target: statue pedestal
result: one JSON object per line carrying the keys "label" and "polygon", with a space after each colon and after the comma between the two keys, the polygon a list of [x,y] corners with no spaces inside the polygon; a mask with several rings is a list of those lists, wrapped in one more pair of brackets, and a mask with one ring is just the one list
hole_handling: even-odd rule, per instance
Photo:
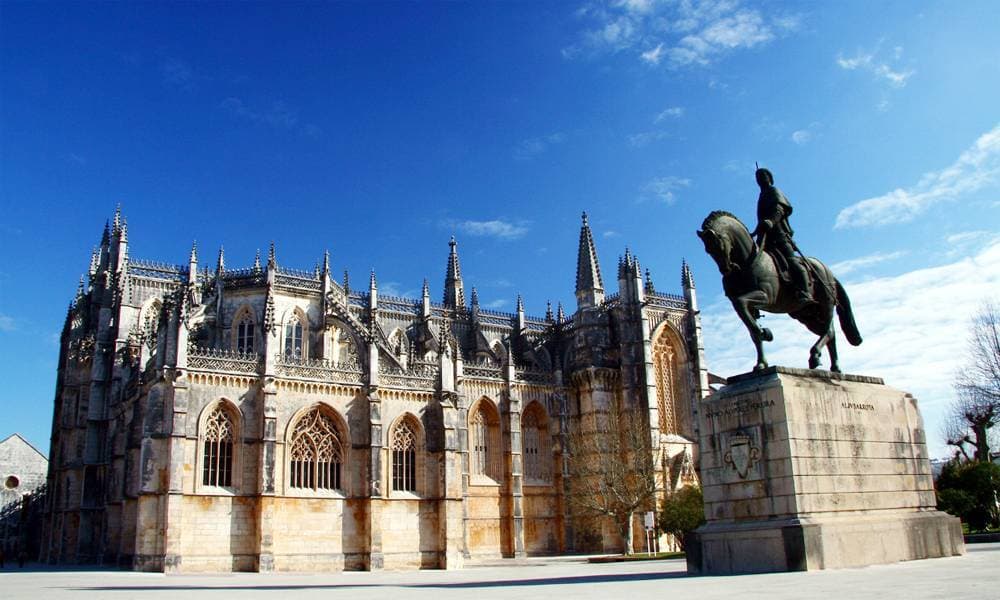
{"label": "statue pedestal", "polygon": [[729,378],[727,386],[701,403],[699,411],[701,473],[707,522],[687,539],[687,564],[689,573],[714,574],[810,570],[849,567],[964,554],[965,550],[959,520],[937,510],[921,415],[914,397],[885,385],[881,379],[810,370],[772,367],[762,372]]}

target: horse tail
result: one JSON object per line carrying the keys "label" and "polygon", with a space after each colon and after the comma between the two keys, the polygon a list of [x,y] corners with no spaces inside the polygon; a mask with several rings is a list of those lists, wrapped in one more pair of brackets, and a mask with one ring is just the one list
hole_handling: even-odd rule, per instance
{"label": "horse tail", "polygon": [[852,345],[857,346],[862,343],[862,337],[855,321],[849,297],[839,280],[834,279],[837,296],[837,303],[836,308],[841,327],[848,341]]}

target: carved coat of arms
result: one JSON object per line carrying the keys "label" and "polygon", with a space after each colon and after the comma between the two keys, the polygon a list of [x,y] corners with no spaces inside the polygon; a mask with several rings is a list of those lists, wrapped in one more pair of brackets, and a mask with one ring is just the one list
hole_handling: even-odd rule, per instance
{"label": "carved coat of arms", "polygon": [[743,433],[739,433],[729,438],[729,448],[724,457],[725,462],[733,467],[741,479],[746,479],[749,474],[750,470],[760,457],[760,449],[754,446],[752,437]]}

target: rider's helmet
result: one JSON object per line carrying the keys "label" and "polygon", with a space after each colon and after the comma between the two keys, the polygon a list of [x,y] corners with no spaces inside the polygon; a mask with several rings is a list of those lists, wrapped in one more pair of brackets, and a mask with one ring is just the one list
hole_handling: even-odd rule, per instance
{"label": "rider's helmet", "polygon": [[758,168],[755,173],[755,177],[758,185],[762,187],[767,186],[773,186],[774,180],[772,173],[768,169],[764,168]]}

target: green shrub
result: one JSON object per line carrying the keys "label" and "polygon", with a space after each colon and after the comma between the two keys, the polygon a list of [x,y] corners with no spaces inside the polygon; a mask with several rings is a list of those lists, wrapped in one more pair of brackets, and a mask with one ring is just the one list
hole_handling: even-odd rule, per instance
{"label": "green shrub", "polygon": [[936,483],[938,494],[938,508],[962,519],[972,531],[980,531],[1000,526],[1000,510],[997,503],[1000,496],[1000,465],[979,461],[968,461],[962,462],[952,461],[944,467]]}
{"label": "green shrub", "polygon": [[692,531],[705,522],[704,508],[702,490],[697,486],[686,486],[665,497],[659,519],[659,529],[665,533],[672,534],[683,547],[685,533]]}

